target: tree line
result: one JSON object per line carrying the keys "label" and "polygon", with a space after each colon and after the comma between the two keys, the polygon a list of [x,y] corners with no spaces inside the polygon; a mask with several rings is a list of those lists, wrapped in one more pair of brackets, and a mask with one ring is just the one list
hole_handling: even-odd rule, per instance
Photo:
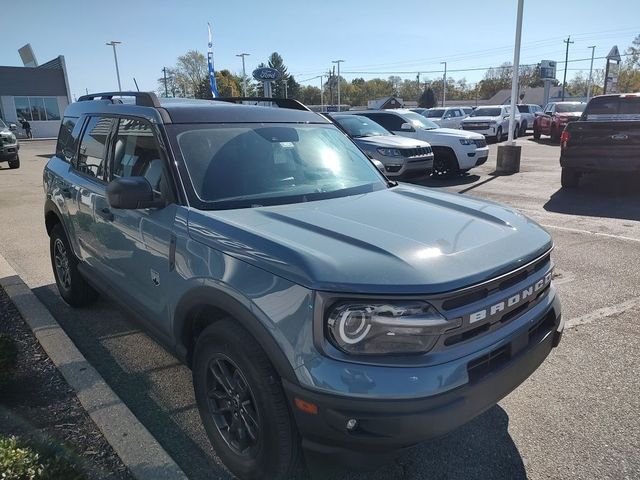
{"label": "tree line", "polygon": [[[324,77],[323,91],[319,86],[300,84],[289,72],[281,55],[275,51],[259,67],[269,66],[279,71],[280,79],[273,84],[273,96],[277,98],[295,98],[308,105],[337,104],[337,87],[340,82],[341,104],[355,106],[367,105],[368,100],[395,95],[409,101],[418,101],[419,105],[428,108],[435,106],[442,100],[443,78],[428,78],[404,79],[398,76],[390,76],[386,79],[376,78],[368,80],[358,77],[349,81],[329,71]],[[192,49],[178,58],[175,66],[165,69],[163,76],[158,79],[158,93],[162,96],[212,98],[209,82],[207,62],[205,55]],[[507,62],[486,71],[482,79],[476,83],[470,83],[464,78],[455,80],[449,76],[446,80],[446,98],[452,100],[467,100],[471,103],[477,99],[487,99],[504,89],[510,89],[514,66]],[[640,34],[625,51],[625,59],[621,65],[618,82],[620,92],[640,92]],[[216,79],[219,95],[224,96],[241,96],[243,92],[243,82],[246,82],[246,96],[263,96],[262,84],[254,81],[249,74],[246,79],[226,69],[216,71]],[[540,87],[544,85],[540,77],[540,65],[522,65],[518,72],[520,88]],[[586,96],[588,81],[588,72],[579,71],[565,86],[569,96]],[[604,69],[594,69],[593,76],[592,94],[597,95],[602,93],[604,81]],[[559,82],[554,79],[553,84],[557,86]]]}

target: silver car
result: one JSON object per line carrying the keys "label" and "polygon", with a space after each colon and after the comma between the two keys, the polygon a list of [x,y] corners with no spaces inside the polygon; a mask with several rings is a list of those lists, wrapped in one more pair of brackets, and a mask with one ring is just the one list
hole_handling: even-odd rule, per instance
{"label": "silver car", "polygon": [[10,168],[13,169],[19,168],[20,162],[18,153],[19,147],[19,143],[14,133],[16,128],[15,124],[10,124],[9,126],[0,118],[0,162],[8,162]]}
{"label": "silver car", "polygon": [[364,116],[348,114],[350,115],[335,115],[331,116],[338,124],[354,141],[360,148],[372,158],[378,160],[383,164],[385,175],[389,177],[398,177],[414,175],[425,175],[431,173],[433,166],[433,153],[430,144],[424,141],[395,135],[374,121]]}

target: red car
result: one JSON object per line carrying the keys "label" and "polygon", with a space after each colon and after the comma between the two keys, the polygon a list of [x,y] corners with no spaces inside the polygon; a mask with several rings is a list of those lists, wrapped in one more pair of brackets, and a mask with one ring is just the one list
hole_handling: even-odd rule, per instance
{"label": "red car", "polygon": [[547,104],[543,112],[536,113],[536,115],[533,126],[533,135],[535,140],[539,139],[543,135],[549,135],[554,142],[559,142],[561,134],[568,122],[579,120],[586,104],[582,102],[553,102]]}

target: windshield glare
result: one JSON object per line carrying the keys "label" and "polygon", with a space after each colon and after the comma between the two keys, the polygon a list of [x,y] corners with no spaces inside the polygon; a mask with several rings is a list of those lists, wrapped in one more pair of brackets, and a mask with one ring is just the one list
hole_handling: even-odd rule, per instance
{"label": "windshield glare", "polygon": [[585,108],[586,104],[582,103],[578,104],[563,104],[560,103],[556,104],[556,112],[558,113],[562,113],[583,112],[584,108]]}
{"label": "windshield glare", "polygon": [[376,168],[345,135],[332,125],[263,124],[207,124],[201,125],[176,125],[172,127],[194,189],[199,199],[210,204],[209,208],[241,208],[302,202],[364,193],[386,188],[386,183]]}
{"label": "windshield glare", "polygon": [[355,138],[375,136],[392,135],[390,132],[383,127],[367,117],[356,115],[346,115],[342,116],[337,116],[333,118],[347,131],[349,135]]}
{"label": "windshield glare", "polygon": [[430,109],[425,112],[425,116],[428,118],[440,118],[444,115],[445,111],[444,109]]}
{"label": "windshield glare", "polygon": [[432,129],[439,128],[439,126],[430,120],[421,115],[417,114],[413,112],[403,112],[402,115],[408,122],[412,124],[413,127],[418,128],[428,129],[428,130]]}
{"label": "windshield glare", "polygon": [[501,109],[499,108],[477,108],[477,109],[473,111],[470,115],[471,117],[488,116],[492,117],[496,117],[501,115]]}
{"label": "windshield glare", "polygon": [[0,128],[8,128],[5,122],[1,119],[0,120]]}

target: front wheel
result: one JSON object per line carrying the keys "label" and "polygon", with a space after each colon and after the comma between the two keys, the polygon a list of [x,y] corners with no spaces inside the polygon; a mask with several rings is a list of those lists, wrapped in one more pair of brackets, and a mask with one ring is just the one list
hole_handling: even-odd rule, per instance
{"label": "front wheel", "polygon": [[514,129],[513,138],[514,140],[518,138],[519,128],[516,124],[516,128]]}
{"label": "front wheel", "polygon": [[293,477],[301,470],[302,460],[300,440],[277,373],[262,348],[248,332],[233,320],[220,320],[204,330],[198,339],[194,354],[193,377],[196,400],[203,424],[214,449],[228,469],[241,479],[288,479]]}
{"label": "front wheel", "polygon": [[496,132],[496,142],[501,142],[502,140],[502,127],[498,127],[497,131]]}
{"label": "front wheel", "polygon": [[50,254],[54,275],[59,292],[63,299],[70,305],[76,307],[85,306],[94,302],[97,298],[98,294],[81,275],[77,267],[79,262],[72,250],[63,227],[59,222],[53,228],[50,235]]}
{"label": "front wheel", "polygon": [[445,178],[452,176],[460,172],[456,156],[452,151],[445,150],[434,154],[433,175],[434,177]]}
{"label": "front wheel", "polygon": [[17,157],[13,160],[10,160],[8,163],[10,169],[16,169],[20,167],[20,161],[19,156],[15,156]]}
{"label": "front wheel", "polygon": [[552,142],[559,142],[561,134],[560,128],[558,127],[552,127],[551,131],[550,136]]}
{"label": "front wheel", "polygon": [[527,122],[523,122],[523,123],[521,126],[519,134],[520,136],[524,136],[526,135],[527,127],[528,127]]}
{"label": "front wheel", "polygon": [[579,181],[581,176],[580,173],[572,169],[566,168],[562,168],[561,175],[561,184],[563,188],[577,188],[579,185]]}
{"label": "front wheel", "polygon": [[536,140],[539,140],[541,137],[541,132],[538,130],[534,128],[533,134],[533,138]]}

